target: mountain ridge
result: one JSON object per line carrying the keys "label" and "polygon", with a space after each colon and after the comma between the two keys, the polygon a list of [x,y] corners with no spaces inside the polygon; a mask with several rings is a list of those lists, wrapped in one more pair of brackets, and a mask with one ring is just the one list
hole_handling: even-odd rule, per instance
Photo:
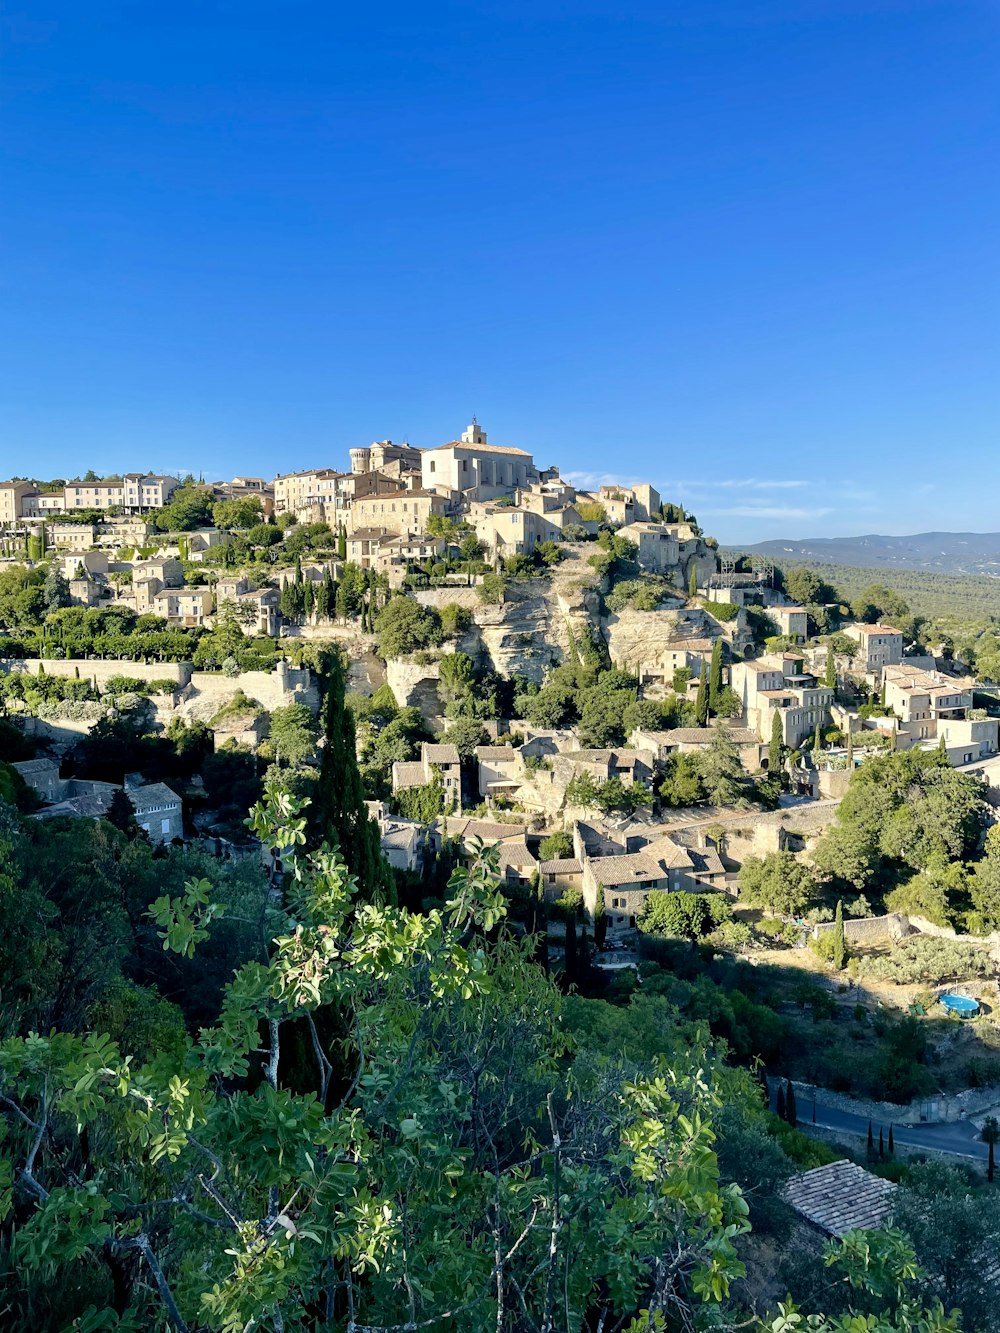
{"label": "mountain ridge", "polygon": [[800,561],[814,560],[837,565],[891,569],[899,569],[1000,578],[1000,532],[986,533],[935,531],[897,536],[870,533],[852,537],[777,539],[739,546],[727,544],[726,549],[742,553],[767,555],[780,563],[781,559]]}

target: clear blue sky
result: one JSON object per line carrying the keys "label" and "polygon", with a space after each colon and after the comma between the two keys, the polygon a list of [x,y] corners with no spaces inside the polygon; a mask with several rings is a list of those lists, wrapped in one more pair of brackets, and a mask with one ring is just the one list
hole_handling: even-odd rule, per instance
{"label": "clear blue sky", "polygon": [[659,0],[515,0],[349,4],[336,0],[6,1],[0,27],[0,472],[50,476],[131,466],[204,471],[207,478],[345,463],[348,447],[386,436],[428,446],[455,437],[475,411],[495,442],[519,445],[568,472],[654,479],[723,539],[1000,526],[1000,7],[995,0]]}

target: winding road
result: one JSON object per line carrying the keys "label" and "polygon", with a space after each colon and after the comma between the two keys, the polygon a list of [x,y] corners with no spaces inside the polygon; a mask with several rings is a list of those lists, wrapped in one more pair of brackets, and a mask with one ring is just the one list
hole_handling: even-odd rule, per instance
{"label": "winding road", "polygon": [[[988,1147],[980,1138],[978,1129],[971,1121],[959,1121],[910,1125],[892,1124],[894,1144],[934,1150],[963,1158],[987,1160]],[[797,1127],[807,1134],[814,1126],[836,1132],[840,1131],[867,1138],[869,1117],[825,1105],[816,1101],[814,1121],[812,1099],[802,1095],[797,1103]],[[890,1123],[871,1119],[871,1126],[876,1143],[880,1127],[887,1142]]]}

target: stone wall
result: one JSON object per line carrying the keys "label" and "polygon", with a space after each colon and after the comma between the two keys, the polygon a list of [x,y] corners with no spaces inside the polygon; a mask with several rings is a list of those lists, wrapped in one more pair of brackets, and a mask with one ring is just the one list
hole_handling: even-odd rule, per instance
{"label": "stone wall", "polygon": [[[845,918],[844,923],[844,931],[845,939],[848,943],[868,947],[881,947],[888,943],[893,943],[913,933],[913,927],[909,918],[905,914],[893,913],[877,917],[863,918]],[[814,939],[834,929],[835,922],[817,924],[813,928]]]}
{"label": "stone wall", "polygon": [[21,672],[38,675],[40,663],[47,675],[77,678],[95,683],[100,690],[108,679],[117,676],[126,676],[149,681],[171,681],[183,686],[190,680],[193,669],[191,663],[148,663],[129,660],[82,659],[0,659],[0,670],[6,673]]}

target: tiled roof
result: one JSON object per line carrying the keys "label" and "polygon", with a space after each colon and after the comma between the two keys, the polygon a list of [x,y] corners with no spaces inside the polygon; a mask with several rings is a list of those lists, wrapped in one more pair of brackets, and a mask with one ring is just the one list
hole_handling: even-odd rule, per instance
{"label": "tiled roof", "polygon": [[521,758],[519,751],[512,746],[496,745],[480,745],[475,748],[475,754],[478,760],[509,761],[515,761]]}
{"label": "tiled roof", "polygon": [[574,858],[564,858],[540,862],[539,869],[542,873],[551,874],[582,874],[582,865],[580,861]]}
{"label": "tiled roof", "polygon": [[509,866],[519,869],[527,867],[534,869],[538,864],[523,838],[502,842],[499,846],[499,863],[501,870]]}
{"label": "tiled roof", "polygon": [[[656,733],[650,733],[659,743],[668,745],[686,743],[690,744],[709,743],[714,733],[712,728],[678,728]],[[726,738],[737,744],[760,744],[759,738],[753,731],[739,727],[726,727],[725,732]]]}
{"label": "tiled roof", "polygon": [[871,1230],[879,1228],[889,1217],[896,1185],[870,1173],[855,1163],[842,1159],[792,1177],[784,1187],[783,1194],[786,1202],[808,1220],[831,1236],[841,1237],[853,1229]]}
{"label": "tiled roof", "polygon": [[462,441],[452,441],[420,452],[431,453],[439,450],[456,448],[470,450],[477,452],[496,454],[507,454],[525,457],[532,457],[525,451],[517,448],[484,444],[473,444]]}
{"label": "tiled roof", "polygon": [[423,758],[429,763],[441,765],[457,765],[461,762],[457,748],[451,744],[437,744],[425,743],[422,747]]}
{"label": "tiled roof", "polygon": [[527,825],[513,823],[509,824],[462,817],[443,817],[443,828],[447,836],[468,839],[476,837],[486,841],[500,841],[524,838],[527,831]]}
{"label": "tiled roof", "polygon": [[127,794],[136,812],[155,806],[172,805],[180,805],[180,797],[164,783],[150,783],[139,787],[128,789]]}
{"label": "tiled roof", "polygon": [[392,780],[394,788],[405,788],[424,785],[426,780],[423,764],[418,761],[407,762],[403,761],[395,761],[392,766]]}

